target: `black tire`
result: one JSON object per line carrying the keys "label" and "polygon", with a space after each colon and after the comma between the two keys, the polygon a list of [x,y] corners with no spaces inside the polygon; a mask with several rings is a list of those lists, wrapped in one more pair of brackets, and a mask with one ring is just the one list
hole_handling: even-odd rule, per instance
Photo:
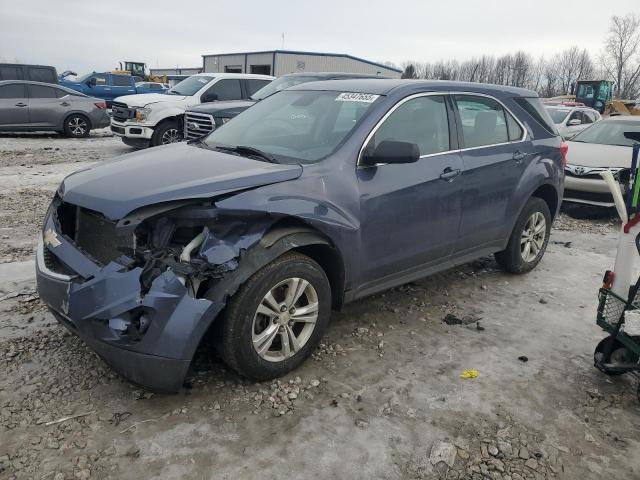
{"label": "black tire", "polygon": [[[638,357],[632,352],[626,348],[624,344],[617,339],[615,339],[613,348],[611,354],[611,362],[614,364],[634,363],[638,361]],[[605,351],[611,341],[611,337],[607,337],[600,341],[594,352],[594,363],[597,363],[601,361]],[[607,370],[605,368],[604,373],[610,376],[619,376],[626,372]],[[640,340],[640,337],[634,337],[634,339]]]}
{"label": "black tire", "polygon": [[[165,120],[156,127],[152,136],[150,144],[152,146],[159,146],[182,141],[183,137],[182,129],[177,121],[173,120]],[[171,137],[174,141],[168,141]],[[175,135],[171,133],[175,131]]]}
{"label": "black tire", "polygon": [[64,132],[66,136],[74,138],[85,138],[89,136],[91,128],[90,120],[85,116],[81,114],[72,114],[67,117],[64,121]]}
{"label": "black tire", "polygon": [[[328,324],[331,310],[331,291],[328,279],[322,268],[314,261],[308,257],[291,251],[256,272],[238,291],[229,302],[219,330],[217,342],[219,353],[225,363],[239,374],[250,379],[262,381],[279,377],[297,368],[316,348]],[[258,307],[267,293],[280,283],[290,278],[300,278],[309,282],[317,292],[318,308],[318,315],[315,327],[302,347],[290,357],[279,361],[270,361],[260,356],[253,345],[254,321]],[[278,333],[275,338],[282,338]]]}
{"label": "black tire", "polygon": [[[550,212],[547,203],[543,200],[537,197],[531,197],[527,202],[516,222],[505,250],[495,253],[495,257],[498,264],[508,272],[521,274],[528,272],[537,266],[546,251],[549,239],[552,221]],[[542,244],[534,258],[528,260],[524,258],[521,250],[522,238],[525,228],[532,217],[536,213],[543,214],[545,222],[545,230],[544,239]]]}

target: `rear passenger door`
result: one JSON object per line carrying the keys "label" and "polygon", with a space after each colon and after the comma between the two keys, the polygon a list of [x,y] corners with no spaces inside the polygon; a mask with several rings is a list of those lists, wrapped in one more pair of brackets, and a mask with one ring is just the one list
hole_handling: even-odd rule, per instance
{"label": "rear passenger door", "polygon": [[0,87],[0,128],[6,129],[12,127],[26,126],[29,122],[29,113],[28,109],[29,101],[26,90],[25,84],[21,83],[10,83]]}
{"label": "rear passenger door", "polygon": [[464,188],[459,240],[456,249],[459,254],[463,254],[501,243],[507,238],[513,212],[509,212],[510,201],[532,155],[532,147],[528,141],[523,141],[526,132],[512,114],[504,108],[502,104],[491,97],[469,94],[453,96],[457,114],[464,167],[463,180]]}
{"label": "rear passenger door", "polygon": [[[65,102],[58,98],[58,89],[49,86],[28,84],[29,96],[29,110],[30,122],[32,126],[51,127],[55,127],[61,125],[61,121],[68,107],[68,102]],[[67,103],[67,106],[63,105]]]}

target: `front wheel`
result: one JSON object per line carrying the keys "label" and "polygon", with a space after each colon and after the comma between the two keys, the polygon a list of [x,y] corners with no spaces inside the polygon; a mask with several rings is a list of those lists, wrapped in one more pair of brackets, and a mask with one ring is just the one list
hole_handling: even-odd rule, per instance
{"label": "front wheel", "polygon": [[542,199],[535,197],[531,197],[526,204],[515,225],[505,250],[495,253],[496,261],[507,271],[513,273],[527,273],[537,266],[544,254],[548,244],[552,222],[550,212],[547,203]]}
{"label": "front wheel", "polygon": [[64,131],[67,136],[75,138],[81,138],[88,137],[90,133],[90,127],[89,120],[85,116],[78,114],[74,114],[66,118],[64,124]]}
{"label": "front wheel", "polygon": [[173,143],[179,142],[183,140],[183,135],[177,121],[169,120],[161,123],[155,130],[151,139],[151,146],[167,145]]}
{"label": "front wheel", "polygon": [[272,379],[283,375],[298,367],[313,351],[319,342],[330,318],[331,294],[329,282],[325,273],[317,263],[308,257],[297,253],[288,253],[259,270],[243,285],[230,301],[220,330],[219,347],[220,353],[226,364],[242,376],[261,381]]}

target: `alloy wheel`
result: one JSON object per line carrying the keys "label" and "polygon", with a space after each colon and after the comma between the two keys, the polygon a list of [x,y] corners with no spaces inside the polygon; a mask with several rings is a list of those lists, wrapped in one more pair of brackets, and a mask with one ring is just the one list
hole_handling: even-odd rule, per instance
{"label": "alloy wheel", "polygon": [[546,221],[544,215],[540,212],[534,212],[529,218],[526,223],[521,236],[521,255],[523,260],[528,263],[534,261],[542,249],[544,245],[546,234]]}
{"label": "alloy wheel", "polygon": [[68,123],[69,131],[75,136],[83,136],[86,132],[88,127],[87,123],[83,118],[79,117],[72,117]]}
{"label": "alloy wheel", "polygon": [[304,347],[313,333],[318,319],[318,310],[319,306],[317,292],[311,283],[301,278],[287,278],[278,283],[267,292],[258,306],[252,323],[252,343],[255,350],[261,358],[268,361],[277,362],[285,360],[293,356]]}
{"label": "alloy wheel", "polygon": [[174,143],[181,141],[181,137],[178,129],[174,128],[171,128],[166,130],[163,134],[161,139],[161,143],[164,145]]}

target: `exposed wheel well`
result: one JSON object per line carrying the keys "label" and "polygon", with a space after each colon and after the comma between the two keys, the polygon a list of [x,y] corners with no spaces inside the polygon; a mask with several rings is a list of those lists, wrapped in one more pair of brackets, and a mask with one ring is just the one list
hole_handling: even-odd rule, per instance
{"label": "exposed wheel well", "polygon": [[544,184],[539,187],[533,192],[532,197],[536,197],[540,198],[546,202],[549,208],[553,220],[557,212],[558,204],[558,195],[556,189],[552,186],[548,184]]}
{"label": "exposed wheel well", "polygon": [[262,239],[270,238],[270,242],[274,242],[280,231],[284,235],[295,232],[298,228],[300,233],[305,232],[317,236],[320,241],[316,244],[312,244],[296,247],[292,249],[309,257],[315,261],[322,267],[330,282],[332,295],[332,306],[336,309],[340,309],[343,303],[345,286],[345,267],[340,253],[332,246],[330,241],[321,233],[305,222],[294,218],[286,218],[275,223],[267,234]]}

